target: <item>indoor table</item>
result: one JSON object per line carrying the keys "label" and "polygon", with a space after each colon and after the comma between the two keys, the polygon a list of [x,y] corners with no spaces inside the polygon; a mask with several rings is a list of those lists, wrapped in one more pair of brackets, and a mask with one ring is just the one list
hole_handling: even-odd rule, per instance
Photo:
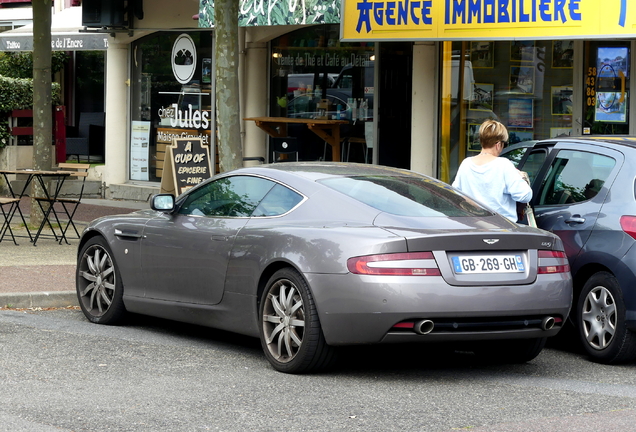
{"label": "indoor table", "polygon": [[305,124],[308,129],[320,137],[332,147],[332,161],[340,161],[341,155],[340,130],[340,126],[349,123],[347,120],[334,120],[322,119],[300,118],[274,117],[250,117],[243,120],[254,121],[257,126],[273,137],[287,137],[287,125],[291,123],[296,124]]}

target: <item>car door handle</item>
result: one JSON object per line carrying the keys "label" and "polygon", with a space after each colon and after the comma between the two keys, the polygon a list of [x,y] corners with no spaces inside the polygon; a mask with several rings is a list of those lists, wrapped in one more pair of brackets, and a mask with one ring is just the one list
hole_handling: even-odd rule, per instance
{"label": "car door handle", "polygon": [[585,218],[579,217],[581,216],[576,215],[565,220],[565,223],[573,223],[582,224],[585,222]]}
{"label": "car door handle", "polygon": [[216,235],[214,235],[210,238],[214,241],[226,241],[228,240],[228,236]]}

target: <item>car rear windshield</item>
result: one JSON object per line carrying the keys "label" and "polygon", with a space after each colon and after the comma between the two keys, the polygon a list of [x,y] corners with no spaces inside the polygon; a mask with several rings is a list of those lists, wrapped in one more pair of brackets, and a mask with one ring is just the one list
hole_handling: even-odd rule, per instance
{"label": "car rear windshield", "polygon": [[326,179],[320,181],[323,185],[338,191],[379,210],[388,213],[402,216],[423,217],[461,217],[476,216],[481,217],[494,215],[491,211],[481,206],[469,198],[461,194],[445,183],[432,179],[420,177],[380,176],[358,176],[354,177],[338,177]]}

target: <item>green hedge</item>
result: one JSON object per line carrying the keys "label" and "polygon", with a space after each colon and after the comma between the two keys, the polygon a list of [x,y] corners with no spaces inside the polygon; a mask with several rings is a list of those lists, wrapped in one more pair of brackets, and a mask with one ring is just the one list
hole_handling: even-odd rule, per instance
{"label": "green hedge", "polygon": [[[33,104],[33,79],[27,79],[11,78],[0,76],[0,148],[9,144],[10,134],[8,126],[8,118],[13,110],[18,109],[31,109]],[[59,83],[52,83],[52,93],[53,105],[59,105],[61,102],[61,91]]]}

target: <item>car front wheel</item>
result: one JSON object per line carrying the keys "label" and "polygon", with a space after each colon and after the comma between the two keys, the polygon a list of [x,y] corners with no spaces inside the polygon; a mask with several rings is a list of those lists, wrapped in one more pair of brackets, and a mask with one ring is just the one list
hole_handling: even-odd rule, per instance
{"label": "car front wheel", "polygon": [[636,358],[636,336],[626,327],[625,316],[625,308],[619,283],[614,276],[606,272],[600,272],[595,274],[585,283],[578,301],[577,312],[577,323],[581,340],[588,355],[598,362],[608,364],[628,362]]}
{"label": "car front wheel", "polygon": [[314,301],[308,285],[302,276],[296,271],[290,268],[286,268],[278,271],[271,277],[261,299],[259,316],[261,320],[260,331],[261,343],[266,356],[269,361],[276,370],[287,373],[302,373],[313,372],[324,369],[331,365],[335,359],[334,348],[326,344],[321,328]]}
{"label": "car front wheel", "polygon": [[83,246],[79,255],[76,273],[76,290],[80,306],[85,316],[92,322],[102,324],[114,324],[123,318],[125,311],[123,300],[123,287],[117,267],[111,251],[103,237],[93,237]]}

